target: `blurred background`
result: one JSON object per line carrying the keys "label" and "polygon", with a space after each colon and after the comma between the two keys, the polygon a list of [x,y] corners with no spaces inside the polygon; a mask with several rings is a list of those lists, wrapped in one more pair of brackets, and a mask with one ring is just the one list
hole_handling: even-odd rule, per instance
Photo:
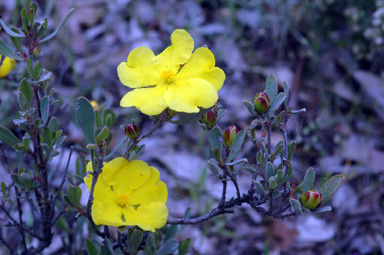
{"label": "blurred background", "polygon": [[[110,150],[114,149],[125,135],[118,125],[126,125],[134,118],[142,130],[148,128],[152,121],[133,108],[119,108],[119,100],[130,90],[119,82],[116,71],[117,65],[126,59],[130,51],[139,46],[149,46],[157,55],[170,44],[170,34],[177,28],[187,29],[195,41],[195,48],[205,45],[212,50],[216,58],[216,65],[225,71],[227,78],[219,94],[219,102],[228,112],[219,124],[222,130],[233,124],[246,130],[252,119],[242,101],[254,98],[256,93],[264,89],[265,77],[274,72],[280,84],[285,80],[290,86],[290,106],[296,109],[306,108],[307,112],[291,119],[288,125],[290,138],[299,142],[293,161],[295,177],[301,180],[307,168],[314,167],[317,174],[316,187],[333,174],[343,173],[347,179],[331,201],[333,212],[317,215],[312,214],[280,220],[262,216],[247,206],[236,208],[234,214],[222,216],[201,224],[187,227],[179,239],[192,238],[191,254],[384,254],[384,74],[384,0],[248,0],[189,1],[185,0],[136,0],[38,0],[38,18],[49,17],[49,28],[53,30],[72,6],[76,9],[66,25],[56,38],[41,46],[37,59],[54,75],[51,85],[59,102],[54,110],[67,137],[67,146],[85,144],[74,115],[75,100],[79,95],[97,101],[101,108],[112,108],[119,116]],[[172,217],[181,217],[189,206],[193,217],[207,212],[217,203],[221,193],[221,184],[206,168],[206,160],[210,158],[206,132],[197,125],[181,126],[166,124],[151,137],[143,141],[147,148],[142,157],[161,171],[161,179],[167,183],[169,190],[168,206]],[[25,67],[22,62],[6,79],[0,80],[0,124],[15,130],[12,120],[17,115],[17,88],[19,79]],[[0,15],[9,25],[20,25],[19,11],[25,4],[24,0],[0,1]],[[250,174],[244,171],[239,178],[240,190],[246,192],[250,183]],[[254,162],[252,144],[246,142],[242,154]],[[61,159],[51,164],[65,164],[69,152],[63,150]],[[282,139],[280,133],[276,129],[272,136],[274,144]],[[122,156],[124,152],[120,148],[115,155]],[[5,31],[0,31],[1,38],[6,39]],[[229,196],[235,192],[229,184]],[[74,171],[75,156],[70,169]]]}

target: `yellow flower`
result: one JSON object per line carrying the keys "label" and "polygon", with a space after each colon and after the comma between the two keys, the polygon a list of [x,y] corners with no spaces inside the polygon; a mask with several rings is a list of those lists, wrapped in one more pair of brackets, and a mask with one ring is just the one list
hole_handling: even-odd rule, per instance
{"label": "yellow flower", "polygon": [[100,108],[98,102],[94,100],[93,100],[90,102],[94,110],[100,111]]}
{"label": "yellow flower", "polygon": [[[96,225],[102,224],[112,226],[132,226],[136,225],[144,230],[153,232],[165,225],[168,217],[168,210],[165,204],[167,200],[168,192],[165,183],[159,180],[160,174],[156,168],[148,166],[145,162],[139,160],[129,161],[121,157],[104,164],[102,171],[95,186],[94,195],[94,199],[92,207],[92,218]],[[89,175],[83,179],[90,191],[91,188],[93,175]],[[87,172],[92,171],[92,163],[87,164]]]}
{"label": "yellow flower", "polygon": [[118,75],[121,82],[134,90],[126,94],[121,100],[120,105],[123,107],[129,107],[134,106],[143,113],[149,115],[158,115],[168,107],[173,110],[179,112],[194,113],[199,112],[199,107],[208,108],[212,107],[218,99],[218,92],[224,83],[225,75],[221,69],[215,66],[215,60],[214,56],[210,50],[204,47],[196,49],[192,55],[194,45],[194,41],[187,31],[180,29],[176,29],[171,36],[172,45],[168,47],[160,54],[156,56],[148,47],[139,47],[130,52],[127,61],[120,64],[117,69]]}
{"label": "yellow flower", "polygon": [[11,71],[15,68],[16,62],[15,60],[8,57],[1,58],[3,57],[0,54],[0,78],[2,78],[6,77],[9,73]]}

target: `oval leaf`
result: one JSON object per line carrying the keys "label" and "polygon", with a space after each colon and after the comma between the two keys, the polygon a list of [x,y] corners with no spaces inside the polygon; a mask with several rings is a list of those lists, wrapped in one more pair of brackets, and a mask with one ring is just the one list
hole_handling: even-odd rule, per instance
{"label": "oval leaf", "polygon": [[313,168],[312,167],[308,169],[306,173],[302,183],[300,185],[301,191],[304,193],[308,191],[312,188],[315,178],[315,172]]}
{"label": "oval leaf", "polygon": [[0,53],[2,56],[6,56],[19,61],[24,61],[24,58],[21,56],[20,56],[17,54],[5,44],[5,43],[0,37]]}
{"label": "oval leaf", "polygon": [[196,122],[200,119],[202,115],[209,111],[211,108],[208,109],[200,108],[200,111],[197,113],[186,114],[182,114],[182,116],[180,119],[172,121],[173,120],[169,120],[170,123],[180,125],[186,125],[191,124]]}
{"label": "oval leaf", "polygon": [[6,128],[2,126],[0,126],[0,141],[11,146],[13,146],[21,142],[11,131]]}
{"label": "oval leaf", "polygon": [[174,239],[171,239],[163,243],[159,250],[158,249],[155,253],[155,255],[168,255],[173,254],[173,252],[177,249],[179,245],[178,241]]}
{"label": "oval leaf", "polygon": [[233,143],[231,147],[230,153],[228,157],[227,162],[231,162],[236,157],[240,150],[245,138],[246,132],[247,131],[243,130],[237,133],[233,141]]}
{"label": "oval leaf", "polygon": [[270,103],[271,101],[272,105],[277,95],[278,89],[277,83],[277,79],[275,75],[273,74],[269,74],[266,80],[266,89],[265,91],[270,99]]}
{"label": "oval leaf", "polygon": [[94,144],[96,143],[95,136],[94,125],[95,121],[95,117],[94,110],[90,102],[84,97],[80,97],[77,99],[76,106],[76,113],[78,122],[82,130],[88,144]]}
{"label": "oval leaf", "polygon": [[273,114],[281,105],[284,101],[286,97],[286,95],[282,92],[280,92],[275,99],[268,109],[267,113],[271,113]]}
{"label": "oval leaf", "polygon": [[330,177],[321,187],[320,190],[319,190],[322,196],[322,200],[325,201],[329,199],[337,190],[340,187],[344,180],[344,175],[341,174]]}

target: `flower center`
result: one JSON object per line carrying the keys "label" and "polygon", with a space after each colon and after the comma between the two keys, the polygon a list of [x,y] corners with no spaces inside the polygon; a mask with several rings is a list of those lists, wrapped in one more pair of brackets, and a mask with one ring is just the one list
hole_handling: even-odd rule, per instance
{"label": "flower center", "polygon": [[123,208],[128,206],[129,204],[129,198],[127,194],[119,194],[117,200],[118,205],[121,207],[123,207]]}
{"label": "flower center", "polygon": [[175,73],[171,70],[164,70],[166,71],[162,71],[160,75],[161,79],[163,79],[166,84],[170,84],[172,82],[175,75]]}

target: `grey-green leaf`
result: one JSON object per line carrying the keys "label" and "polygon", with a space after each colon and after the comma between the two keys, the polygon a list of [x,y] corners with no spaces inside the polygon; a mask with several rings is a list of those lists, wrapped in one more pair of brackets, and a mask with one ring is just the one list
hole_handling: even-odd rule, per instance
{"label": "grey-green leaf", "polygon": [[32,87],[25,77],[20,83],[19,87],[20,93],[21,91],[24,95],[26,100],[27,106],[28,108],[30,104],[33,96],[33,91]]}
{"label": "grey-green leaf", "polygon": [[296,199],[290,197],[289,200],[290,206],[291,204],[292,209],[295,213],[299,215],[303,214],[303,210],[300,202]]}
{"label": "grey-green leaf", "polygon": [[53,33],[44,38],[39,41],[41,43],[45,42],[51,39],[57,35],[57,34],[62,28],[74,11],[76,9],[72,8],[66,15],[63,20],[57,28]]}
{"label": "grey-green leaf", "polygon": [[273,114],[281,105],[284,101],[286,97],[286,95],[282,92],[280,92],[275,99],[268,109],[267,113],[271,113]]}
{"label": "grey-green leaf", "polygon": [[275,75],[273,74],[269,74],[266,80],[266,89],[265,91],[270,99],[270,103],[271,101],[272,105],[277,95],[278,89],[277,83],[277,79]]}
{"label": "grey-green leaf", "polygon": [[268,180],[270,177],[275,175],[275,172],[273,164],[269,161],[268,161],[265,168],[265,175]]}
{"label": "grey-green leaf", "polygon": [[173,120],[168,121],[171,123],[179,125],[185,125],[192,124],[198,121],[201,117],[204,114],[210,110],[210,108],[208,109],[200,108],[200,111],[197,113],[193,113],[183,114],[183,115],[180,119],[172,121]]}
{"label": "grey-green leaf", "polygon": [[215,176],[219,177],[220,173],[220,171],[221,171],[219,167],[213,160],[213,159],[209,160],[208,161],[208,168]]}
{"label": "grey-green leaf", "polygon": [[344,180],[344,175],[340,174],[333,176],[326,181],[321,187],[320,190],[319,190],[322,196],[322,201],[328,200],[337,190],[340,187]]}
{"label": "grey-green leaf", "polygon": [[88,254],[89,255],[96,255],[98,254],[97,251],[96,247],[93,242],[88,239],[86,239],[86,247]]}
{"label": "grey-green leaf", "polygon": [[312,187],[314,183],[315,177],[315,172],[313,168],[312,167],[308,169],[304,177],[303,181],[300,185],[300,186],[302,193],[304,193],[310,190]]}
{"label": "grey-green leaf", "polygon": [[332,207],[330,206],[326,206],[324,207],[318,208],[312,211],[315,213],[321,213],[328,212],[332,211]]}
{"label": "grey-green leaf", "polygon": [[77,99],[76,106],[76,113],[78,122],[81,128],[86,139],[87,144],[91,143],[94,144],[96,143],[95,136],[94,125],[95,121],[95,117],[94,110],[90,102],[84,97],[80,97]]}
{"label": "grey-green leaf", "polygon": [[216,161],[220,163],[223,161],[222,158],[222,149],[223,143],[221,139],[222,139],[222,132],[219,127],[215,127],[210,131],[209,138],[209,142],[214,158],[215,156]]}
{"label": "grey-green leaf", "polygon": [[231,147],[230,153],[228,157],[227,162],[229,162],[233,161],[235,157],[236,157],[240,150],[245,138],[246,132],[245,130],[240,130],[236,135],[233,141],[233,143]]}
{"label": "grey-green leaf", "polygon": [[246,101],[247,100],[243,100],[244,105],[246,106],[248,110],[252,115],[256,115],[256,112],[253,104],[248,100]]}
{"label": "grey-green leaf", "polygon": [[16,33],[11,30],[12,29],[8,27],[4,21],[0,18],[0,23],[2,27],[3,27],[5,31],[9,36],[16,37],[25,38],[25,35],[21,33]]}
{"label": "grey-green leaf", "polygon": [[171,239],[163,243],[159,250],[158,249],[155,253],[155,255],[169,255],[176,251],[179,245],[178,241],[174,239]]}
{"label": "grey-green leaf", "polygon": [[6,56],[19,61],[24,61],[24,58],[21,56],[17,54],[5,44],[5,43],[0,37],[0,53],[2,56]]}
{"label": "grey-green leaf", "polygon": [[44,96],[41,100],[40,104],[41,116],[42,125],[44,126],[46,123],[48,119],[49,113],[49,100],[48,96]]}
{"label": "grey-green leaf", "polygon": [[6,128],[2,126],[0,126],[0,141],[11,146],[13,146],[21,142],[11,131]]}

